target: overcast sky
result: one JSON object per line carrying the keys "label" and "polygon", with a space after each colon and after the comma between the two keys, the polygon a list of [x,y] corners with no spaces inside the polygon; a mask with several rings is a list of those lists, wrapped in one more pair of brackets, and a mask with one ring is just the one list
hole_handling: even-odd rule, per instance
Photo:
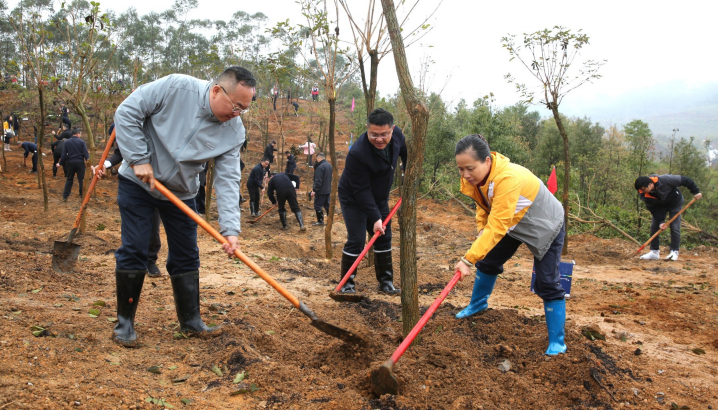
{"label": "overcast sky", "polygon": [[[510,72],[528,85],[534,84],[528,72],[517,60],[510,62],[508,52],[501,47],[501,38],[509,33],[519,35],[561,25],[576,31],[581,28],[590,38],[590,44],[576,60],[603,59],[609,60],[599,73],[604,76],[594,84],[587,84],[569,94],[564,101],[563,107],[574,114],[596,102],[664,83],[675,82],[678,87],[690,88],[718,82],[718,1],[696,0],[612,0],[577,2],[573,0],[529,0],[492,2],[445,0],[430,22],[434,30],[406,51],[415,81],[420,61],[428,56],[434,63],[429,71],[433,74],[432,91],[444,90],[442,95],[447,102],[464,98],[470,102],[490,92],[494,92],[498,106],[512,104],[519,99],[515,89],[504,80],[504,75]],[[195,18],[225,19],[238,10],[252,13],[260,11],[269,17],[271,25],[280,20],[300,21],[299,7],[294,0],[267,0],[252,2],[229,2],[225,0],[199,0],[199,8],[190,15]],[[169,9],[174,0],[101,0],[101,7],[120,12],[134,6],[140,14]],[[379,90],[384,95],[395,92],[398,87],[392,56],[387,56],[380,65]],[[436,6],[438,0],[423,0],[413,15],[414,26]],[[365,15],[366,0],[349,0],[355,17]],[[347,27],[340,32],[346,41],[351,41],[351,32]],[[346,16],[340,15],[341,27],[346,27]]]}

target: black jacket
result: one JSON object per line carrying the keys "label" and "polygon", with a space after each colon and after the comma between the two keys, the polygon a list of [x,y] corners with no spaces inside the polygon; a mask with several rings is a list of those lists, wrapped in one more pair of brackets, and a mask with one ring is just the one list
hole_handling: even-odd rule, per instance
{"label": "black jacket", "polygon": [[319,162],[315,163],[314,168],[314,182],[312,190],[318,195],[323,195],[331,193],[331,187],[333,175],[332,174],[333,169],[331,164],[326,161],[326,159]]}
{"label": "black jacket", "polygon": [[257,187],[261,189],[263,188],[263,183],[264,171],[265,171],[260,162],[252,169],[249,175],[247,183],[247,187]]}
{"label": "black jacket", "polygon": [[21,148],[25,149],[24,150],[24,158],[28,157],[30,153],[33,153],[33,156],[37,151],[37,145],[31,142],[26,141],[21,144]]}
{"label": "black jacket", "polygon": [[54,155],[61,155],[64,146],[65,140],[66,139],[61,139],[55,141],[51,143],[51,150]]}
{"label": "black jacket", "polygon": [[268,159],[270,163],[273,163],[274,153],[277,149],[273,147],[271,143],[269,144],[268,144],[264,151],[264,157]]}
{"label": "black jacket", "polygon": [[55,135],[55,137],[57,140],[68,139],[72,137],[72,135],[71,130],[67,129],[69,130],[64,130],[64,131],[60,133]]}
{"label": "black jacket", "polygon": [[286,165],[285,170],[285,172],[290,173],[294,171],[297,167],[294,155],[290,154],[289,154]]}
{"label": "black jacket", "polygon": [[123,158],[120,150],[118,146],[116,146],[114,150],[112,155],[106,160],[110,162],[110,164],[111,164],[109,168],[113,167],[123,161]]}
{"label": "black jacket", "polygon": [[86,145],[84,141],[78,137],[73,137],[66,140],[63,148],[62,155],[60,161],[60,165],[63,165],[69,162],[84,162],[89,159],[89,153]]}
{"label": "black jacket", "polygon": [[[267,194],[272,204],[276,204],[276,200],[274,194],[275,191],[279,192],[285,190],[292,193],[296,197],[296,193],[294,190],[299,188],[300,180],[298,176],[284,173],[276,173],[270,180],[267,186]],[[295,182],[296,186],[292,184],[292,180]]]}
{"label": "black jacket", "polygon": [[644,201],[649,211],[662,209],[669,210],[682,205],[683,201],[683,197],[678,187],[683,186],[687,188],[693,195],[697,195],[700,191],[694,181],[688,177],[684,176],[667,174],[658,176],[654,174],[649,176],[654,182],[654,190],[648,193],[639,193],[640,199]]}
{"label": "black jacket", "polygon": [[[345,203],[356,203],[373,223],[381,218],[381,214],[377,206],[387,202],[393,181],[394,171],[398,163],[398,158],[402,157],[402,164],[406,164],[407,154],[404,135],[398,127],[394,127],[391,143],[391,162],[387,161],[369,141],[365,132],[360,136],[347,155],[345,163],[345,168],[340,179],[338,191],[340,202]],[[389,149],[388,145],[385,149]]]}

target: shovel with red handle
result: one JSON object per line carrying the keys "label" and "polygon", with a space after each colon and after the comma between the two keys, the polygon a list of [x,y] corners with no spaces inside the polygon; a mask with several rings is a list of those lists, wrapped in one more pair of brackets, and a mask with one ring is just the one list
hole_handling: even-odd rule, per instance
{"label": "shovel with red handle", "polygon": [[390,359],[383,364],[379,369],[372,370],[371,375],[371,387],[373,392],[379,396],[386,394],[398,395],[398,381],[392,372],[392,368],[404,353],[419,333],[424,327],[435,311],[438,307],[461,278],[461,274],[458,270],[454,276],[438,297],[432,304],[393,354]]}
{"label": "shovel with red handle", "polygon": [[[355,333],[334,326],[319,319],[314,312],[310,310],[307,306],[280,284],[253,261],[238,249],[233,254],[257,274],[271,286],[292,303],[293,306],[311,319],[311,325],[325,333],[349,343],[363,343],[363,339]],[[155,188],[206,231],[222,244],[228,243],[227,239],[171,192],[162,184],[155,179]]]}
{"label": "shovel with red handle", "polygon": [[[82,219],[82,216],[89,202],[96,183],[99,178],[99,174],[95,173],[88,188],[73,226],[66,241],[55,241],[53,246],[52,267],[55,271],[62,273],[69,272],[78,258],[80,249],[80,245],[72,243]],[[102,155],[98,166],[102,167],[107,157],[111,147],[115,139],[115,131],[114,128]]]}
{"label": "shovel with red handle", "polygon": [[[342,279],[334,290],[329,292],[329,297],[337,301],[359,302],[365,298],[365,296],[358,294],[349,294],[341,293],[341,289],[348,280],[351,275],[356,269],[368,251],[381,234],[381,231],[376,231],[373,236]],[[401,197],[399,199],[388,215],[383,221],[382,226],[385,227],[389,224],[392,217],[396,213],[402,202]]]}

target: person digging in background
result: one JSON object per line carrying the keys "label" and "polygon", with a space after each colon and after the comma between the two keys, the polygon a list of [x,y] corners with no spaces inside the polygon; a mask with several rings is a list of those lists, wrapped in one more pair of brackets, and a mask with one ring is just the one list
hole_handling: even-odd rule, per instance
{"label": "person digging in background", "polygon": [[[160,225],[161,219],[159,213],[159,209],[155,208],[152,219],[152,228],[151,235],[149,239],[147,276],[154,278],[161,277],[162,273],[157,264],[158,254],[161,248]],[[118,164],[122,163],[123,159],[122,154],[118,146],[115,143],[115,148],[112,155],[106,159],[101,168],[97,166],[91,166],[91,170],[94,176],[96,173],[100,179],[104,176],[105,172]]]}
{"label": "person digging in background", "polygon": [[[51,143],[51,151],[53,155],[53,164],[58,164],[61,158],[64,146],[66,139],[58,139]],[[58,167],[53,166],[53,178],[55,178],[57,174]],[[67,170],[66,167],[63,167],[63,174],[66,178],[67,174]]]}
{"label": "person digging in background", "polygon": [[66,181],[63,193],[63,202],[66,202],[71,193],[73,182],[73,177],[77,175],[79,190],[79,195],[82,199],[84,177],[86,169],[86,161],[89,160],[89,153],[86,144],[81,138],[81,130],[73,127],[70,139],[66,139],[64,143],[60,160],[55,167],[63,166],[66,174]]}
{"label": "person digging in background", "polygon": [[185,75],[173,74],[139,87],[118,107],[115,117],[115,133],[124,158],[118,177],[118,202],[122,223],[122,245],[116,252],[117,321],[112,340],[126,347],[137,347],[137,336],[134,327],[134,320],[148,263],[148,248],[154,210],[158,208],[167,234],[168,254],[166,266],[172,285],[177,315],[182,334],[212,336],[220,334],[219,327],[207,327],[200,314],[199,275],[200,260],[197,242],[197,223],[153,188],[157,179],[190,208],[195,208],[194,199],[199,189],[199,175],[205,162],[215,158],[214,181],[220,232],[228,241],[221,246],[230,257],[239,248],[238,237],[240,230],[239,188],[240,178],[240,148],[245,138],[245,129],[239,116],[249,107],[256,81],[250,71],[233,65],[212,81],[204,81]]}
{"label": "person digging in background", "polygon": [[263,158],[250,172],[247,182],[247,188],[250,198],[250,206],[251,216],[259,216],[260,198],[260,190],[264,192],[264,176],[265,170],[269,165],[269,161],[267,158]]}
{"label": "person digging in background", "polygon": [[38,149],[36,144],[28,141],[23,142],[18,140],[18,146],[24,150],[23,157],[23,167],[28,166],[26,164],[28,156],[32,153],[32,168],[30,173],[37,173],[37,155],[38,157],[37,149]]}
{"label": "person digging in background", "polygon": [[329,211],[331,187],[333,175],[332,173],[333,169],[331,164],[327,162],[326,157],[324,153],[319,153],[316,155],[317,161],[314,170],[314,174],[313,187],[310,195],[314,198],[314,209],[316,213],[317,221],[313,226],[324,226],[324,213]]}
{"label": "person digging in background", "polygon": [[559,265],[565,234],[563,209],[560,203],[531,171],[512,162],[498,152],[491,152],[488,144],[481,135],[475,134],[463,138],[456,144],[455,157],[460,176],[461,192],[474,200],[477,206],[476,217],[478,236],[471,247],[454,267],[454,271],[460,271],[462,279],[469,275],[473,267],[477,268],[471,300],[468,306],[457,314],[456,318],[467,318],[486,310],[498,275],[503,272],[503,264],[513,256],[520,245],[525,244],[533,254],[536,277],[534,287],[536,294],[543,299],[549,344],[545,354],[554,355],[566,352],[564,333],[566,315],[564,290],[560,284]]}
{"label": "person digging in background", "polygon": [[276,146],[276,141],[272,140],[265,148],[263,156],[268,159],[269,163],[267,170],[271,170],[271,164],[275,162],[274,161],[275,157],[274,152],[279,151],[275,148]]}
{"label": "person digging in background", "polygon": [[[391,249],[391,224],[383,227],[382,221],[389,213],[388,199],[399,157],[402,159],[402,164],[406,164],[407,154],[404,135],[399,128],[394,125],[392,113],[378,107],[368,115],[367,131],[361,135],[346,157],[345,168],[339,182],[338,194],[347,231],[347,239],[342,252],[340,280],[344,277],[364,248],[367,232],[371,235],[378,231],[382,232],[374,244],[376,278],[379,284],[379,291],[392,295],[400,294],[400,289],[393,286],[393,269]],[[356,275],[356,270],[341,289],[341,293],[356,294],[354,279]]]}
{"label": "person digging in background", "polygon": [[[640,199],[646,204],[646,208],[651,212],[652,218],[650,229],[651,236],[659,230],[665,229],[666,213],[671,219],[680,212],[683,206],[684,199],[678,187],[682,186],[687,188],[694,196],[698,200],[702,198],[702,194],[693,180],[686,176],[666,174],[659,176],[654,174],[649,176],[639,176],[634,183],[634,188],[638,191]],[[681,236],[681,216],[679,215],[670,225],[671,237],[669,254],[664,260],[671,261],[678,260]],[[649,252],[641,256],[640,259],[649,260],[656,260],[660,259],[659,246],[659,236],[651,240]]]}
{"label": "person digging in background", "polygon": [[[300,227],[301,232],[306,230],[304,225],[302,213],[297,201],[297,191],[301,180],[298,176],[285,173],[277,173],[272,176],[268,182],[266,190],[268,197],[272,204],[278,203],[278,210],[280,221],[282,225],[281,229],[284,230],[288,229],[286,215],[285,203],[288,202],[292,211],[295,215]],[[275,198],[276,191],[276,200]]]}

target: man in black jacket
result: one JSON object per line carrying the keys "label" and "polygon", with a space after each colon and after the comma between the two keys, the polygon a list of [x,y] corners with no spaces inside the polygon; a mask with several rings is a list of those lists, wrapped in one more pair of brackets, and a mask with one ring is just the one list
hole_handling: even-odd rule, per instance
{"label": "man in black jacket", "polygon": [[313,226],[324,226],[324,209],[328,214],[329,208],[333,169],[331,164],[326,161],[326,157],[324,153],[318,153],[316,156],[317,162],[315,163],[314,174],[314,182],[311,194],[314,199],[314,209],[316,213],[317,221]]}
{"label": "man in black jacket", "polygon": [[56,140],[59,140],[68,139],[72,137],[72,132],[67,124],[62,124],[62,128],[61,126],[62,131],[58,133],[57,134],[54,130],[52,133],[55,137]]}
{"label": "man in black jacket", "polygon": [[[51,150],[53,154],[53,164],[59,163],[62,153],[66,139],[59,139],[51,143]],[[57,174],[57,167],[53,166],[53,179]],[[66,176],[67,172],[65,167],[63,167],[63,175]]]}
{"label": "man in black jacket", "polygon": [[[161,217],[160,219],[159,209],[156,208],[152,220],[152,233],[149,239],[147,275],[153,278],[160,277],[162,274],[157,264],[158,254],[161,248],[160,227]],[[106,159],[102,166],[98,171],[98,166],[90,166],[93,174],[98,173],[100,179],[105,174],[106,170],[111,168],[123,161],[123,157],[119,148],[115,143],[115,148],[112,155]],[[63,140],[62,140],[58,143],[63,144]]]}
{"label": "man in black jacket", "polygon": [[275,157],[274,152],[279,150],[275,149],[276,144],[276,140],[272,140],[265,148],[263,155],[264,157],[268,159],[269,163],[267,170],[271,170],[271,165],[274,161]]}
{"label": "man in black jacket", "polygon": [[285,173],[288,174],[293,174],[297,167],[294,155],[289,151],[285,151],[285,153],[287,160],[285,168]]}
{"label": "man in black jacket", "polygon": [[[378,230],[382,234],[374,244],[376,277],[379,283],[379,292],[394,295],[401,291],[393,286],[393,270],[391,250],[391,224],[383,227],[382,221],[389,213],[388,199],[399,157],[402,157],[402,164],[406,164],[407,154],[404,136],[400,129],[393,124],[393,116],[386,110],[377,108],[368,117],[367,132],[361,135],[346,157],[345,168],[339,182],[338,194],[347,231],[347,240],[343,249],[341,265],[341,279],[346,274],[363,249],[367,232],[372,235]],[[357,273],[353,273],[342,289],[341,293],[355,293],[354,277]]]}
{"label": "man in black jacket", "polygon": [[81,130],[75,127],[72,131],[72,138],[66,140],[62,152],[60,161],[56,163],[56,167],[65,166],[67,177],[63,193],[63,202],[66,202],[71,192],[73,181],[73,177],[77,175],[79,187],[79,195],[82,199],[83,189],[83,183],[86,166],[85,161],[89,160],[89,153],[86,144],[81,138]]}
{"label": "man in black jacket", "polygon": [[[290,208],[294,213],[302,231],[306,230],[303,221],[302,213],[297,201],[297,191],[299,187],[300,180],[298,176],[285,173],[277,173],[271,177],[267,185],[267,194],[272,204],[278,203],[278,211],[283,230],[288,229],[286,215],[285,202],[289,202]],[[276,200],[275,197],[275,190],[276,192]]]}
{"label": "man in black jacket", "polygon": [[[642,176],[636,179],[634,185],[639,194],[640,199],[645,202],[647,209],[652,213],[651,235],[655,234],[659,229],[665,229],[666,213],[671,218],[680,212],[683,206],[684,199],[678,187],[682,186],[687,188],[696,199],[703,197],[694,181],[687,177],[679,175],[654,175]],[[678,216],[670,225],[671,234],[670,253],[665,259],[674,261],[678,259],[681,236],[680,232],[681,216]],[[650,243],[650,251],[639,259],[656,260],[660,258],[659,249],[659,238],[658,236]]]}
{"label": "man in black jacket", "polygon": [[247,188],[249,192],[250,200],[250,206],[251,216],[259,216],[260,194],[260,190],[264,191],[264,176],[265,170],[269,165],[269,158],[263,158],[250,172],[247,182]]}
{"label": "man in black jacket", "polygon": [[37,151],[38,149],[36,144],[28,141],[22,142],[18,140],[18,144],[24,151],[23,158],[24,156],[23,164],[26,168],[26,161],[30,153],[32,153],[32,168],[30,173],[37,173],[37,158],[38,154]]}

